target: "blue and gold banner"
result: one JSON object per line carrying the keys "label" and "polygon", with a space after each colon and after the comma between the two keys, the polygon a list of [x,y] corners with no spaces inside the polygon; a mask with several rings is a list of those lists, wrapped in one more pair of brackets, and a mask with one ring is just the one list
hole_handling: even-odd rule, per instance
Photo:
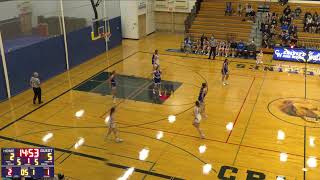
{"label": "blue and gold banner", "polygon": [[312,50],[295,48],[277,47],[274,49],[273,59],[276,60],[290,61],[297,62],[304,62],[320,64],[320,51],[318,50]]}

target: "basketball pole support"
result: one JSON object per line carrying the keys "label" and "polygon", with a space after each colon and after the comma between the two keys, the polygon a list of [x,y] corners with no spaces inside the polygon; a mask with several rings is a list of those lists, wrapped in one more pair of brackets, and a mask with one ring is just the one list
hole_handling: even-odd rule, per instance
{"label": "basketball pole support", "polygon": [[[104,13],[103,17],[107,17],[106,8],[106,0],[104,0],[103,3],[104,4],[103,9],[103,15]],[[105,39],[106,53],[108,50],[108,38],[106,35]],[[110,19],[108,17],[104,23],[105,23],[105,28],[106,28],[108,24],[108,29],[110,28],[109,25],[110,26],[109,22],[107,25],[107,21]],[[107,29],[105,29],[105,31],[106,33]]]}
{"label": "basketball pole support", "polygon": [[3,43],[2,37],[2,33],[0,30],[0,47],[2,60],[4,75],[5,77],[6,87],[8,99],[10,99],[11,98],[10,83],[9,81],[7,68],[5,54]]}
{"label": "basketball pole support", "polygon": [[63,35],[64,39],[65,53],[66,65],[66,69],[69,70],[69,61],[68,52],[67,39],[65,26],[64,13],[63,2],[64,1],[60,0],[60,6],[62,19],[62,23]]}

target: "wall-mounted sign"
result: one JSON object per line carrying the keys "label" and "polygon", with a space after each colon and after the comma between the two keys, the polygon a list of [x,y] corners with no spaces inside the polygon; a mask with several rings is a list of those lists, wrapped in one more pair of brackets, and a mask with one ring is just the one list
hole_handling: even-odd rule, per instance
{"label": "wall-mounted sign", "polygon": [[275,47],[274,50],[273,59],[276,60],[292,61],[297,62],[304,62],[320,64],[320,51],[318,50],[311,50],[305,49],[291,48],[279,47]]}

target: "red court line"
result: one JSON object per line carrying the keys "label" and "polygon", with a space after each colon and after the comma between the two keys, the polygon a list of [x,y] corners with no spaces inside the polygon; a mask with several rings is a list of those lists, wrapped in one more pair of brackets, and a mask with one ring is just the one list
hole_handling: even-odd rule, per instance
{"label": "red court line", "polygon": [[[244,100],[237,115],[235,120],[233,124],[233,129],[234,129],[235,126],[242,110],[249,94],[255,80],[255,77],[254,77],[250,86],[248,90]],[[233,130],[231,130],[227,138],[226,143],[227,143],[233,131]]]}
{"label": "red court line", "polygon": [[[246,145],[239,144],[231,142],[225,142],[220,140],[214,139],[205,138],[205,140],[226,144],[237,146],[248,148],[259,150],[267,151],[277,153],[281,153],[281,151],[277,151],[277,150],[263,148],[254,146]],[[200,139],[199,138],[199,136],[195,136],[187,134],[185,134],[177,132],[164,130],[160,130],[166,133],[168,133],[183,136],[194,138]],[[143,126],[137,126],[137,128],[139,128],[151,130],[158,131],[159,129],[152,128]],[[296,154],[292,153],[288,153],[286,154],[299,157],[303,157],[303,155]]]}

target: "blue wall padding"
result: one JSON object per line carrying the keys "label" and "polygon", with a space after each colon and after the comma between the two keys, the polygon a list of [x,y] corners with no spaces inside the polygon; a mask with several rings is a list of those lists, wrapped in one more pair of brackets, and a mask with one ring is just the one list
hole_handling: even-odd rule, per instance
{"label": "blue wall padding", "polygon": [[7,99],[6,87],[4,75],[3,70],[2,58],[0,55],[0,101],[2,101],[6,99]]}
{"label": "blue wall padding", "polygon": [[32,74],[35,71],[39,73],[41,81],[46,80],[65,71],[66,67],[65,58],[65,54],[63,36],[57,36],[40,42],[32,45],[28,46],[6,53],[6,58],[10,83],[11,94],[16,95],[21,92],[29,88],[29,81]]}
{"label": "blue wall padding", "polygon": [[87,28],[80,29],[76,31],[71,32],[67,34],[68,49],[68,53],[70,68],[74,67],[92,58],[97,56],[102,53],[104,53],[106,49],[105,47],[105,43],[104,39],[101,39],[93,41],[91,39],[91,27],[85,27]]}
{"label": "blue wall padding", "polygon": [[[67,34],[68,49],[69,55],[69,59],[70,67],[75,67],[75,66],[80,64],[105,52],[106,49],[105,44],[105,40],[101,39],[93,41],[91,39],[91,30],[92,32],[91,26],[75,31],[71,32]],[[121,44],[122,40],[121,22],[121,18],[120,16],[109,20],[111,21],[110,22],[110,30],[112,34],[112,35],[109,42],[108,43],[108,48],[111,49]]]}
{"label": "blue wall padding", "polygon": [[120,16],[115,18],[114,18],[110,20],[110,28],[111,34],[110,41],[108,43],[108,48],[111,49],[121,44],[122,42],[122,35],[121,22],[121,18]]}
{"label": "blue wall padding", "polygon": [[[18,94],[29,88],[29,81],[33,72],[38,72],[42,82],[63,72],[66,70],[65,53],[63,36],[58,36],[15,50],[6,53],[6,57],[11,93],[13,96]],[[68,50],[69,64],[71,68],[95,57],[105,52],[106,48],[104,39],[93,41],[91,39],[91,27],[87,27],[67,34]],[[121,44],[122,40],[121,23],[121,17],[117,17],[110,20],[111,31],[112,35],[108,43],[109,49],[111,49]],[[3,76],[3,69],[1,63],[0,68],[0,100],[6,99],[6,95],[5,82]]]}

